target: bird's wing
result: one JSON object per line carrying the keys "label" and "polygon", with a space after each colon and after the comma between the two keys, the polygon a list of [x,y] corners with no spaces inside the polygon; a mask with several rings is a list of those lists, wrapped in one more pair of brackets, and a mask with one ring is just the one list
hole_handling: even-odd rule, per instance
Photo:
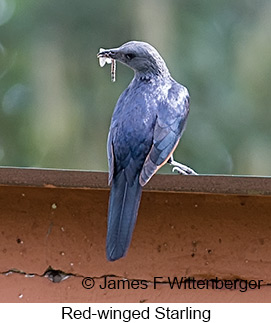
{"label": "bird's wing", "polygon": [[187,93],[180,96],[178,105],[173,108],[163,105],[159,107],[156,122],[154,129],[153,138],[153,142],[150,150],[145,160],[139,179],[141,186],[144,186],[157,171],[161,167],[167,162],[170,157],[177,146],[180,139],[185,128],[187,118],[189,110],[189,97]]}
{"label": "bird's wing", "polygon": [[108,164],[109,172],[108,181],[108,185],[111,185],[113,177],[114,171],[114,155],[112,137],[113,139],[113,131],[112,126],[109,131],[107,142],[107,148]]}

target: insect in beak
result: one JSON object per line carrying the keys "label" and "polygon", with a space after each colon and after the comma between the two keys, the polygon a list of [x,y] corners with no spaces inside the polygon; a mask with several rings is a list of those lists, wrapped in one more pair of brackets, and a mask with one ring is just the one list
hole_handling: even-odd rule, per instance
{"label": "insect in beak", "polygon": [[102,48],[100,48],[99,52],[97,55],[99,61],[99,65],[102,67],[103,67],[107,64],[111,64],[111,81],[114,82],[116,81],[116,60],[112,59],[109,55],[110,55],[110,51],[108,51]]}

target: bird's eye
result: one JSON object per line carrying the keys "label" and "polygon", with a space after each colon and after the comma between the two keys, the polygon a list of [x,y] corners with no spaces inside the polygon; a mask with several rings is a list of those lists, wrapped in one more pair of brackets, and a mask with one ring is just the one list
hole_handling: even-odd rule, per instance
{"label": "bird's eye", "polygon": [[129,53],[124,56],[129,60],[133,59],[135,56],[135,54],[131,53]]}

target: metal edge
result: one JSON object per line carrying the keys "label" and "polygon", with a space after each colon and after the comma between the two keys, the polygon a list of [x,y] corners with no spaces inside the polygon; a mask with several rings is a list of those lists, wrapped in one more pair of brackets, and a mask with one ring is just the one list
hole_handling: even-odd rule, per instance
{"label": "metal edge", "polygon": [[[241,176],[217,175],[183,176],[176,174],[171,175],[155,175],[145,187],[145,191],[177,192],[196,193],[225,194],[254,195],[271,195],[271,177]],[[108,174],[104,172],[77,170],[43,169],[38,168],[0,167],[0,186],[24,186],[35,187],[58,188],[83,189],[103,189],[108,190],[107,179]]]}

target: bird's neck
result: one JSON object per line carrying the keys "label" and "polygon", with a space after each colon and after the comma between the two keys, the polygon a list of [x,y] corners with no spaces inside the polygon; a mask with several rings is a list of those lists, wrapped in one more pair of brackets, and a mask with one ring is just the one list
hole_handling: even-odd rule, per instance
{"label": "bird's neck", "polygon": [[158,83],[159,83],[162,81],[171,77],[168,69],[166,67],[162,69],[156,69],[158,68],[151,70],[151,69],[147,71],[135,71],[134,78],[137,81],[143,81],[147,82],[154,81]]}

